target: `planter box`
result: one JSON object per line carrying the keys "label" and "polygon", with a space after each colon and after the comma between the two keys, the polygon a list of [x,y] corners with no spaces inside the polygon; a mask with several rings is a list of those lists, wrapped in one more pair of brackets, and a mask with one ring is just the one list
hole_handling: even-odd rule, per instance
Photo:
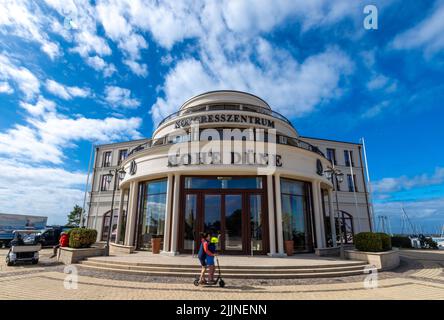
{"label": "planter box", "polygon": [[90,247],[92,248],[80,248],[78,249],[66,247],[60,248],[58,260],[59,261],[67,265],[77,263],[82,260],[88,257],[103,256],[105,252],[105,248]]}
{"label": "planter box", "polygon": [[110,254],[132,254],[135,250],[135,246],[127,246],[119,244],[111,243],[110,244]]}
{"label": "planter box", "polygon": [[399,255],[399,251],[396,249],[384,252],[365,252],[354,250],[346,250],[345,253],[346,258],[352,260],[356,260],[365,261],[374,266],[380,271],[383,271],[393,269],[399,266],[400,260]]}

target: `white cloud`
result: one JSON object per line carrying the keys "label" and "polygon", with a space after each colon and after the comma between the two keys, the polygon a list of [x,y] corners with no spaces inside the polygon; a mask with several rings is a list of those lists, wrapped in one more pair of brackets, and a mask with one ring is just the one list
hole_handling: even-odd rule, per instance
{"label": "white cloud", "polygon": [[321,103],[340,95],[339,84],[341,78],[352,70],[353,65],[350,59],[340,50],[333,48],[312,56],[299,63],[287,52],[273,48],[269,43],[260,39],[252,49],[258,52],[259,65],[244,56],[241,51],[240,59],[231,59],[223,54],[209,54],[201,61],[190,59],[178,62],[174,69],[167,75],[163,89],[166,98],[158,98],[151,111],[156,123],[169,114],[177,110],[178,106],[192,96],[205,91],[221,89],[234,89],[247,91],[260,96],[269,102],[273,109],[289,117],[300,116],[312,111]]}
{"label": "white cloud", "polygon": [[380,193],[387,193],[399,191],[404,190],[408,190],[414,188],[440,184],[444,183],[444,168],[438,167],[432,175],[423,174],[416,176],[410,178],[406,176],[396,177],[397,178],[392,177],[384,178],[380,180],[373,183],[373,188],[375,192]]}
{"label": "white cloud", "polygon": [[[401,217],[403,208],[408,215],[414,227],[419,233],[421,230],[426,233],[434,233],[441,229],[444,219],[444,198],[436,198],[430,199],[399,202],[392,201],[384,202],[378,202],[374,204],[374,211],[376,217],[381,215],[389,217],[393,233],[398,233],[402,231],[402,222]],[[403,230],[406,234],[411,232],[411,228],[409,225],[405,225]],[[375,219],[376,224],[378,223],[377,218]]]}
{"label": "white cloud", "polygon": [[85,98],[90,96],[92,91],[88,88],[82,88],[75,86],[67,86],[59,83],[53,80],[47,80],[46,83],[46,89],[53,94],[61,98],[66,100],[70,100],[76,97],[78,97]]}
{"label": "white cloud", "polygon": [[0,54],[0,80],[9,80],[13,81],[17,85],[20,90],[26,97],[28,99],[32,98],[35,94],[39,93],[40,83],[36,76],[30,71],[24,67],[20,67],[16,66],[16,64],[12,62],[10,58],[4,54]]}
{"label": "white cloud", "polygon": [[103,71],[103,73],[105,77],[110,77],[113,73],[117,71],[117,70],[114,64],[110,63],[111,64],[106,63],[101,57],[97,56],[92,56],[94,57],[90,57],[86,58],[85,62],[90,66],[97,71]]}
{"label": "white cloud", "polygon": [[106,86],[105,91],[105,95],[104,100],[110,105],[115,108],[123,107],[124,108],[137,108],[141,104],[139,100],[131,97],[131,92],[129,89],[123,88],[116,86]]}
{"label": "white cloud", "polygon": [[35,117],[47,115],[45,114],[49,113],[54,113],[56,110],[56,104],[52,101],[46,99],[42,96],[39,96],[36,103],[34,104],[26,102],[20,102],[20,106],[25,109],[28,113]]}
{"label": "white cloud", "polygon": [[2,169],[0,172],[0,181],[8,181],[0,187],[0,212],[43,215],[49,217],[49,223],[65,223],[67,215],[75,204],[82,205],[83,197],[83,185],[86,179],[86,174],[82,172],[72,172],[59,168],[55,168],[46,166],[30,165],[16,160],[0,159],[0,165]]}
{"label": "white cloud", "polygon": [[15,91],[11,87],[8,82],[2,81],[0,83],[0,93],[11,94]]}
{"label": "white cloud", "polygon": [[444,1],[437,1],[435,6],[431,14],[417,25],[395,37],[391,45],[396,49],[421,49],[427,57],[441,51],[444,49],[444,32],[443,34],[444,26]]}
{"label": "white cloud", "polygon": [[46,53],[51,59],[54,59],[61,54],[58,43],[49,40],[49,37],[45,31],[46,26],[51,23],[51,19],[41,11],[40,7],[35,2],[23,0],[5,0],[7,1],[2,1],[0,13],[0,33],[14,35],[39,43],[42,51]]}

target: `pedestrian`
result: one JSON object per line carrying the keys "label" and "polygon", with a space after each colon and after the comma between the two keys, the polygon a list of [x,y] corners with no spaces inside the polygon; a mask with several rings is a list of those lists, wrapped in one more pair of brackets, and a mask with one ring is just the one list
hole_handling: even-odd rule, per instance
{"label": "pedestrian", "polygon": [[205,282],[205,275],[207,264],[207,260],[208,256],[212,256],[213,254],[208,250],[208,246],[210,241],[210,234],[207,232],[202,232],[201,234],[200,232],[201,240],[201,244],[199,249],[198,256],[200,263],[202,267],[199,282],[202,284],[206,283]]}
{"label": "pedestrian", "polygon": [[53,258],[57,256],[58,250],[61,247],[68,247],[69,243],[69,237],[68,233],[64,232],[62,232],[59,241],[59,243],[53,247],[53,255],[49,258]]}

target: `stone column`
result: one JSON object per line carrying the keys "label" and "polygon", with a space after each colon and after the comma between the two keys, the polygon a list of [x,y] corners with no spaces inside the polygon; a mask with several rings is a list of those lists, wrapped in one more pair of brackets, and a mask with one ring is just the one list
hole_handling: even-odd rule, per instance
{"label": "stone column", "polygon": [[117,229],[115,243],[118,244],[120,240],[120,233],[123,215],[123,206],[126,189],[120,189],[119,206],[118,216],[117,223]]}
{"label": "stone column", "polygon": [[332,238],[333,242],[333,247],[335,247],[337,246],[336,237],[335,218],[335,213],[333,204],[332,199],[332,189],[328,189],[328,193],[329,211],[330,221]]}
{"label": "stone column", "polygon": [[135,227],[137,219],[138,199],[138,182],[131,182],[130,187],[129,197],[128,199],[129,203],[127,217],[127,222],[125,236],[125,245],[130,246],[134,245],[135,233]]}
{"label": "stone column", "polygon": [[273,256],[277,255],[276,254],[276,246],[275,225],[274,208],[273,185],[272,181],[273,175],[269,174],[271,175],[267,175],[267,193],[268,213],[269,235],[269,251],[268,255]]}
{"label": "stone column", "polygon": [[320,187],[320,182],[315,180],[312,184],[313,194],[313,198],[314,214],[313,214],[315,222],[317,248],[325,248],[325,235],[323,225],[323,218],[322,209],[320,201],[321,196]]}
{"label": "stone column", "polygon": [[170,241],[170,236],[171,232],[170,228],[170,224],[172,217],[172,209],[171,202],[173,195],[173,175],[171,172],[169,175],[168,173],[167,184],[166,206],[165,213],[165,223],[163,247],[163,252],[167,252],[169,251]]}
{"label": "stone column", "polygon": [[280,175],[276,173],[275,178],[275,191],[276,209],[276,213],[277,235],[277,241],[278,239],[277,248],[277,253],[280,255],[284,255],[283,238],[282,212],[281,197],[280,179]]}
{"label": "stone column", "polygon": [[174,193],[172,213],[172,219],[171,242],[171,254],[175,255],[178,254],[177,249],[178,251],[177,241],[178,243],[179,217],[179,208],[180,186],[180,174],[175,174],[174,177]]}

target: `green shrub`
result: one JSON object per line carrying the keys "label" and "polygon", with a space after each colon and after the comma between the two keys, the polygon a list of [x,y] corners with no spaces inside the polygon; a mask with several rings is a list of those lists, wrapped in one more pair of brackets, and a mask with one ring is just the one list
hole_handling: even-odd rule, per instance
{"label": "green shrub", "polygon": [[87,248],[91,246],[92,244],[96,242],[97,235],[97,231],[93,229],[79,228],[74,228],[69,231],[69,247],[74,248]]}
{"label": "green shrub", "polygon": [[355,235],[354,242],[356,249],[360,251],[373,252],[381,252],[391,250],[391,241],[390,236],[384,233],[361,232]]}
{"label": "green shrub", "polygon": [[391,242],[393,247],[404,248],[412,248],[411,241],[409,237],[405,236],[394,236],[392,237],[391,238]]}

